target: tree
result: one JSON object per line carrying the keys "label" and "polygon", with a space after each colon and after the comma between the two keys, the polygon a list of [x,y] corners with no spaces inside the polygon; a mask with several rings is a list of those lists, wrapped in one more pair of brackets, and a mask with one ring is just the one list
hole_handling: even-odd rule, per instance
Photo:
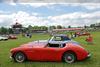
{"label": "tree", "polygon": [[91,24],[90,26],[91,28],[95,27],[95,24]]}
{"label": "tree", "polygon": [[57,25],[57,29],[62,29],[62,26],[61,25]]}
{"label": "tree", "polygon": [[32,32],[33,28],[30,24],[28,27],[28,28],[27,32],[30,33]]}
{"label": "tree", "polygon": [[54,30],[52,29],[56,29],[56,26],[50,26],[48,28],[48,32],[50,33]]}
{"label": "tree", "polygon": [[56,26],[51,26],[47,29],[51,30],[56,29]]}
{"label": "tree", "polygon": [[84,28],[88,28],[89,27],[85,25]]}
{"label": "tree", "polygon": [[1,34],[7,34],[8,30],[7,28],[3,27],[2,26],[0,30]]}
{"label": "tree", "polygon": [[29,29],[31,31],[33,28],[30,24],[28,27],[28,31]]}
{"label": "tree", "polygon": [[26,33],[28,30],[28,28],[24,27],[23,26],[22,33]]}
{"label": "tree", "polygon": [[44,26],[41,26],[41,30],[48,30],[48,27]]}
{"label": "tree", "polygon": [[38,26],[34,26],[33,29],[34,30],[38,30],[40,28]]}
{"label": "tree", "polygon": [[69,28],[71,28],[70,24],[68,27]]}
{"label": "tree", "polygon": [[9,27],[8,32],[9,34],[13,34],[15,32],[10,28]]}

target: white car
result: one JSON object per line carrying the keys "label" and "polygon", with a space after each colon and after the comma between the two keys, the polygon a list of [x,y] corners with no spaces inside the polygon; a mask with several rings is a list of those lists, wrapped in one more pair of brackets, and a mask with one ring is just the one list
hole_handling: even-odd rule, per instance
{"label": "white car", "polygon": [[6,37],[0,36],[0,41],[4,40],[8,40],[8,37]]}

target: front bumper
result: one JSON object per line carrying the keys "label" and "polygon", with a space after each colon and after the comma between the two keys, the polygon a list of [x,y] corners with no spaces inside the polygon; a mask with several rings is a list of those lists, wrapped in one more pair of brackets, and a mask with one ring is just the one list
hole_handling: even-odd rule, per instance
{"label": "front bumper", "polygon": [[13,58],[13,54],[11,53],[9,58],[12,60]]}
{"label": "front bumper", "polygon": [[12,59],[12,56],[8,57],[11,59]]}
{"label": "front bumper", "polygon": [[90,58],[91,57],[91,53],[88,53],[87,58]]}

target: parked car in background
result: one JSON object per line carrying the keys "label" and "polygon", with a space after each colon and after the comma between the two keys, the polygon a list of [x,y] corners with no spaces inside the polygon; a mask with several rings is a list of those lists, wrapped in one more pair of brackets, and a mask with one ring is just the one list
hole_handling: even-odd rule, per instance
{"label": "parked car in background", "polygon": [[77,32],[76,35],[81,36],[87,36],[91,34],[88,32]]}
{"label": "parked car in background", "polygon": [[73,41],[65,35],[56,35],[52,36],[49,40],[41,40],[35,41],[25,44],[22,45],[18,47],[14,48],[11,49],[11,54],[10,58],[14,59],[14,61],[22,63],[21,62],[27,61],[26,60],[41,61],[65,61],[67,63],[72,63],[76,61],[77,60],[83,60],[91,56],[91,54],[81,46],[77,42]]}
{"label": "parked car in background", "polygon": [[8,37],[0,36],[0,41],[4,41],[8,40]]}
{"label": "parked car in background", "polygon": [[8,35],[8,38],[11,39],[17,39],[17,36],[15,35]]}

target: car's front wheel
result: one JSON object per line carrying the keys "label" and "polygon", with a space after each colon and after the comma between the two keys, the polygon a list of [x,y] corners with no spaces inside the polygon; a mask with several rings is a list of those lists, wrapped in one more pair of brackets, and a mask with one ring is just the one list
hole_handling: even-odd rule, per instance
{"label": "car's front wheel", "polygon": [[26,58],[25,54],[21,52],[17,52],[14,56],[14,61],[19,62],[20,63],[25,61],[26,59]]}
{"label": "car's front wheel", "polygon": [[70,52],[66,52],[65,54],[64,52],[63,59],[66,63],[72,63],[76,61],[76,57],[74,53]]}

